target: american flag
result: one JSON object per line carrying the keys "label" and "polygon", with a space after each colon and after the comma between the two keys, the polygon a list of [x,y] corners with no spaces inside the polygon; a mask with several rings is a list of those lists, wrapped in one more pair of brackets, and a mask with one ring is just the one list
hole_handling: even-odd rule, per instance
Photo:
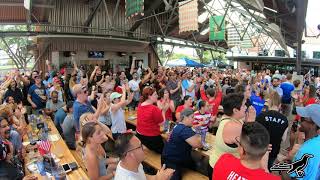
{"label": "american flag", "polygon": [[42,151],[49,152],[50,151],[51,145],[49,141],[47,140],[43,140],[39,143],[38,147],[39,146],[38,148],[44,150]]}

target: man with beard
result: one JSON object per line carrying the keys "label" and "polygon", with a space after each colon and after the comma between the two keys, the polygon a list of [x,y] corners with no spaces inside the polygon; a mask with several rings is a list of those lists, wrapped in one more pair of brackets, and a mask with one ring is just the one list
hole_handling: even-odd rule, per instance
{"label": "man with beard", "polygon": [[[53,118],[54,120],[55,125],[60,133],[62,133],[62,130],[61,125],[63,122],[64,117],[62,120],[62,122],[61,122],[56,119],[59,119],[54,116],[56,116],[56,112],[60,109],[62,109],[65,105],[65,103],[59,100],[58,96],[58,92],[56,91],[52,91],[51,95],[51,99],[46,103],[46,108],[44,109],[44,113],[49,116],[51,116],[52,120]],[[60,115],[59,113],[58,116]]]}
{"label": "man with beard", "polygon": [[312,104],[305,107],[298,107],[296,108],[298,116],[301,116],[301,125],[299,131],[305,133],[305,139],[304,143],[300,144],[295,144],[289,154],[295,154],[292,162],[300,160],[303,156],[307,154],[312,157],[308,161],[305,169],[303,169],[304,173],[304,177],[299,177],[299,175],[295,173],[289,174],[291,178],[288,177],[286,172],[281,174],[285,176],[284,179],[289,179],[294,178],[306,180],[316,180],[320,179],[320,140],[319,132],[320,126],[320,104]]}
{"label": "man with beard", "polygon": [[45,108],[47,99],[45,88],[43,87],[41,83],[41,79],[39,75],[35,76],[35,84],[32,85],[29,89],[28,94],[28,98],[27,96],[28,101],[31,105],[33,110],[33,114],[39,114],[40,111],[44,108]]}

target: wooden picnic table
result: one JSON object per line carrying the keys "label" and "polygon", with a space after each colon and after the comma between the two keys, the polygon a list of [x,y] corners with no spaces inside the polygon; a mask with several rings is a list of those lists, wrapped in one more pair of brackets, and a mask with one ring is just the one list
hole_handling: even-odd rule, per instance
{"label": "wooden picnic table", "polygon": [[[125,115],[126,123],[130,124],[134,126],[138,125],[137,124],[136,113],[135,111],[131,112],[126,112]],[[206,135],[206,143],[211,144],[209,145],[213,146],[215,140],[215,136],[212,134],[208,132]],[[198,148],[194,150],[202,155],[209,157],[213,152],[213,148],[207,151],[205,151],[201,149]],[[164,140],[167,140],[169,135],[168,133],[162,133],[161,135]],[[160,127],[161,129],[163,128],[161,127]]]}
{"label": "wooden picnic table", "polygon": [[[49,132],[49,136],[55,135],[54,136],[59,136],[59,140],[55,141],[51,141],[51,152],[57,156],[60,160],[58,163],[61,165],[64,164],[68,163],[77,162],[76,160],[70,151],[68,147],[64,141],[61,137],[57,129],[51,119],[50,118],[44,121],[46,121],[48,125],[48,127],[52,130],[50,131]],[[67,173],[67,179],[70,180],[87,180],[89,179],[87,175],[85,170],[81,168],[78,163],[78,169]],[[29,155],[30,154],[27,154],[25,158],[26,165],[30,162]],[[27,135],[23,137],[24,142],[25,142],[29,141]],[[32,132],[31,126],[29,123],[28,128],[28,132]],[[28,170],[26,170],[27,174],[30,173]]]}

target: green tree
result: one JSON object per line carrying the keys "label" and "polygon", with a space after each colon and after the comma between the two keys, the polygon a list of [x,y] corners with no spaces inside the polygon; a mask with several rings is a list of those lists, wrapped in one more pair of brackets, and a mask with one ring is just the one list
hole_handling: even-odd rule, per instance
{"label": "green tree", "polygon": [[[27,47],[33,43],[26,37],[6,37],[2,36],[0,40],[0,49],[1,49],[6,52],[6,54],[10,57],[17,68],[20,69],[26,70],[28,65],[31,61],[33,58],[33,56],[29,51]],[[27,31],[27,27],[25,26],[20,26],[16,25],[12,26],[4,25],[0,25],[0,32],[11,31]]]}
{"label": "green tree", "polygon": [[195,58],[185,54],[177,53],[173,53],[171,57],[172,60],[184,58],[195,59]]}
{"label": "green tree", "polygon": [[203,58],[205,63],[209,63],[213,60],[227,61],[226,60],[225,53],[217,51],[211,51],[210,53],[210,50],[208,50],[203,53],[204,55],[203,54],[204,57]]}

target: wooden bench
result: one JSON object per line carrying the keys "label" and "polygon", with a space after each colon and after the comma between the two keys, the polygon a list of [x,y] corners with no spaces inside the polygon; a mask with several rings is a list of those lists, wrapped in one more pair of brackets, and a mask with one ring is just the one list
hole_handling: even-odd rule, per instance
{"label": "wooden bench", "polygon": [[87,175],[87,170],[83,160],[82,157],[81,152],[78,150],[70,150],[73,156],[77,162],[78,164],[85,172]]}
{"label": "wooden bench", "polygon": [[[156,153],[155,152],[150,150],[146,150],[146,157],[144,161],[144,163],[145,163],[153,168],[157,170],[161,169],[161,155]],[[192,170],[186,169],[183,172],[182,176],[182,180],[207,180],[208,178],[208,177],[198,172]]]}

